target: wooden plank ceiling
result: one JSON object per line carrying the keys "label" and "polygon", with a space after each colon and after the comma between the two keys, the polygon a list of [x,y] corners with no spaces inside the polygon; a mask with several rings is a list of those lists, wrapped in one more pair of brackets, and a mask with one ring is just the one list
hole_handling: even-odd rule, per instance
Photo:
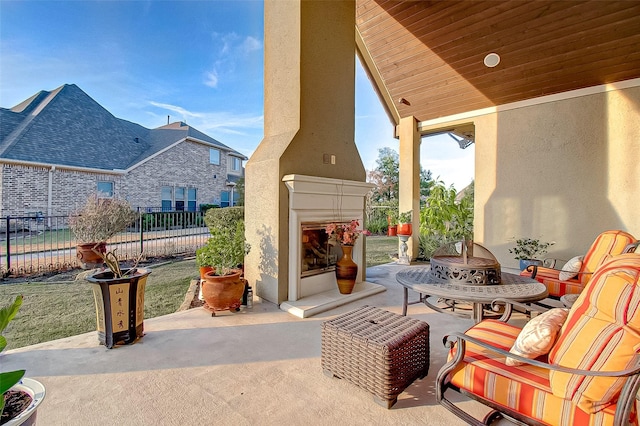
{"label": "wooden plank ceiling", "polygon": [[[640,77],[640,0],[610,1],[509,0],[505,1],[419,1],[357,0],[357,27],[374,67],[368,71],[380,78],[385,87],[377,88],[382,94],[386,93],[394,105],[386,105],[400,117],[412,115],[422,121],[560,92]],[[500,55],[500,63],[494,68],[486,67],[483,62],[486,55],[493,52]]]}

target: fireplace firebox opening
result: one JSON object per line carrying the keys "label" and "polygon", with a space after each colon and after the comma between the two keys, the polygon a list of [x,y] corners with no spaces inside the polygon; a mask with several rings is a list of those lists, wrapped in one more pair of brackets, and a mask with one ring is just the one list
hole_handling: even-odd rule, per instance
{"label": "fireplace firebox opening", "polygon": [[301,224],[301,273],[301,277],[311,276],[328,272],[334,271],[337,260],[342,256],[342,251],[340,246],[335,239],[329,236],[325,231],[326,225],[330,222],[307,222]]}

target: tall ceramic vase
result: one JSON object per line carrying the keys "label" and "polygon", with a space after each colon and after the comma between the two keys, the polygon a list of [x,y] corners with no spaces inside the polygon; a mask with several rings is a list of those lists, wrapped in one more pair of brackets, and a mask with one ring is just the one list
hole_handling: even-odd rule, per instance
{"label": "tall ceramic vase", "polygon": [[336,262],[336,277],[339,290],[341,294],[351,294],[355,285],[358,268],[357,264],[352,260],[352,254],[353,246],[341,245],[343,256]]}

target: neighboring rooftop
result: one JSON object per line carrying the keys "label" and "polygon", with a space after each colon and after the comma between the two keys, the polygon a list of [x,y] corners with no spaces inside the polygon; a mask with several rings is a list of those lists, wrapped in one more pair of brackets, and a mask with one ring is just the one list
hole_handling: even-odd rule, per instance
{"label": "neighboring rooftop", "polygon": [[10,109],[0,107],[0,158],[28,162],[108,170],[128,169],[148,157],[186,138],[206,143],[244,159],[245,156],[183,122],[178,122],[151,129],[114,116],[74,84],[66,84],[52,91],[42,91]]}

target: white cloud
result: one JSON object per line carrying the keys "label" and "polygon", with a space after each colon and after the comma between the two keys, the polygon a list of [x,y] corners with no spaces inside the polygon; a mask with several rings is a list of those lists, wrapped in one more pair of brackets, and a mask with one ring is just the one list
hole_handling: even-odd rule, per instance
{"label": "white cloud", "polygon": [[225,111],[203,112],[197,112],[191,111],[179,106],[151,101],[150,104],[156,107],[174,112],[182,117],[183,121],[187,121],[191,125],[201,131],[205,132],[213,130],[223,133],[242,135],[247,134],[246,129],[262,129],[264,118],[262,114],[258,115],[246,114],[235,114]]}
{"label": "white cloud", "polygon": [[184,119],[189,118],[201,118],[203,114],[189,111],[181,107],[169,104],[161,103],[150,101],[150,104],[159,108],[165,109],[176,113],[181,115]]}
{"label": "white cloud", "polygon": [[242,51],[245,53],[249,53],[254,51],[259,50],[262,48],[262,42],[254,37],[249,36],[245,38],[245,39],[241,46]]}
{"label": "white cloud", "polygon": [[217,73],[214,69],[213,71],[207,72],[205,76],[205,82],[204,84],[209,87],[216,88],[218,84],[219,79]]}

